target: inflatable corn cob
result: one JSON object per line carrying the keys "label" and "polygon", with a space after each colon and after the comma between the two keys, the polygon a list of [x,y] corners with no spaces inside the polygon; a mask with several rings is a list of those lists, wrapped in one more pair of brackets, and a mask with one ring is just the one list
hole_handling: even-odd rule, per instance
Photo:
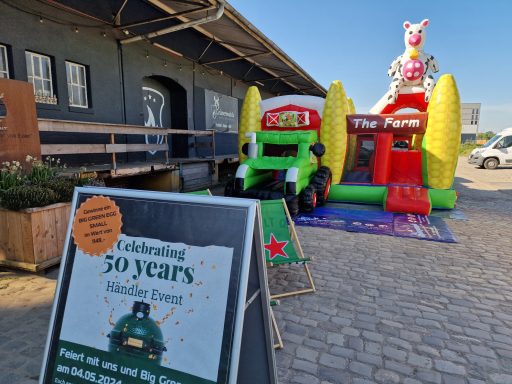
{"label": "inflatable corn cob", "polygon": [[[348,149],[346,161],[346,167],[345,167],[347,171],[351,171],[354,167],[357,141],[357,136],[352,134],[348,136]],[[355,106],[353,101],[351,98],[347,98],[348,106],[348,114],[355,114],[356,112]]]}
{"label": "inflatable corn cob", "polygon": [[428,114],[427,128],[424,136],[422,145],[423,159],[423,182],[425,186],[438,189],[448,189],[452,187],[455,169],[457,164],[459,146],[462,126],[461,119],[461,110],[459,94],[455,81],[452,75],[447,74],[440,77],[435,87],[427,110]]}
{"label": "inflatable corn cob", "polygon": [[320,136],[322,144],[324,144],[326,150],[324,155],[321,160],[322,165],[328,166],[332,171],[332,183],[339,183],[342,175],[345,161],[347,146],[347,130],[346,117],[348,110],[348,105],[346,95],[341,82],[336,80],[331,83],[328,91],[322,115],[321,132]]}
{"label": "inflatable corn cob", "polygon": [[245,96],[242,108],[240,120],[240,124],[238,136],[238,146],[239,162],[241,163],[248,157],[242,153],[242,148],[243,144],[249,142],[249,139],[245,137],[245,133],[260,131],[261,129],[261,122],[260,107],[261,97],[258,88],[254,86],[249,87]]}

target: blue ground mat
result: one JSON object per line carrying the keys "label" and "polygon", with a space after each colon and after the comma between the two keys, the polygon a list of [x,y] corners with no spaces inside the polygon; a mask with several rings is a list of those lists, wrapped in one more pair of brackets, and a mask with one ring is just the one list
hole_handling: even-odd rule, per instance
{"label": "blue ground mat", "polygon": [[295,217],[294,221],[296,225],[328,228],[353,232],[371,233],[376,234],[452,243],[457,242],[453,234],[450,230],[442,217],[410,214],[391,213],[380,210],[350,209],[337,207],[332,205],[324,207],[320,207],[311,213],[302,213]]}

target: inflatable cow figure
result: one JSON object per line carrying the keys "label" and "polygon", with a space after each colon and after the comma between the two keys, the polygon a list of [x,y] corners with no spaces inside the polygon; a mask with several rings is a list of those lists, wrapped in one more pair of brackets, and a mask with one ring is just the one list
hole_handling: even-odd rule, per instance
{"label": "inflatable cow figure", "polygon": [[406,49],[403,54],[397,57],[392,63],[388,71],[388,76],[393,77],[391,84],[385,98],[388,104],[394,104],[401,89],[406,86],[422,86],[425,90],[425,101],[429,102],[435,83],[433,75],[427,74],[429,70],[435,73],[439,71],[438,63],[433,56],[422,51],[426,40],[426,29],[429,23],[429,19],[424,19],[420,24],[412,24],[408,21],[404,22],[403,26],[405,30],[404,40]]}

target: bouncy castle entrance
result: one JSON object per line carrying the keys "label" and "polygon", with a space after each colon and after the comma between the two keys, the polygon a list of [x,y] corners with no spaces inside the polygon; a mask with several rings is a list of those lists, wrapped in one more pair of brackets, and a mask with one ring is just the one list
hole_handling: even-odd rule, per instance
{"label": "bouncy castle entrance", "polygon": [[352,159],[354,163],[349,165],[341,183],[368,184],[375,186],[387,186],[387,193],[384,203],[386,210],[405,212],[430,212],[430,202],[427,189],[423,188],[422,169],[422,154],[418,144],[426,130],[427,113],[413,113],[415,114],[361,115],[347,115],[347,134],[355,136],[355,155]]}

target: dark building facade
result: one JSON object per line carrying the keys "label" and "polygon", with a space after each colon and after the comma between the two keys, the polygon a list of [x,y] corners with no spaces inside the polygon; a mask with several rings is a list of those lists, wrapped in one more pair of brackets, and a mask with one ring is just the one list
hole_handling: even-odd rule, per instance
{"label": "dark building facade", "polygon": [[[72,0],[1,0],[0,5],[0,76],[29,82],[34,85],[38,118],[154,127],[156,132],[159,127],[194,131],[215,130],[215,145],[203,145],[208,138],[189,135],[174,135],[169,139],[170,159],[180,159],[180,163],[214,156],[216,163],[237,158],[237,125],[244,95],[249,85],[258,85],[264,98],[279,94],[296,93],[324,95],[325,91],[282,51],[274,45],[225,1],[200,1],[192,2],[149,0],[76,1]],[[80,143],[85,139],[84,134],[41,132],[41,143]],[[107,154],[77,154],[63,156],[69,164],[84,165],[110,162]],[[164,161],[163,153],[149,152],[118,154],[117,162]],[[139,137],[116,135],[116,143],[162,143],[162,135]],[[95,142],[108,143],[109,135],[96,135]],[[205,160],[204,169],[213,169]],[[204,21],[220,15],[218,20]],[[174,27],[175,31],[165,32]]]}

